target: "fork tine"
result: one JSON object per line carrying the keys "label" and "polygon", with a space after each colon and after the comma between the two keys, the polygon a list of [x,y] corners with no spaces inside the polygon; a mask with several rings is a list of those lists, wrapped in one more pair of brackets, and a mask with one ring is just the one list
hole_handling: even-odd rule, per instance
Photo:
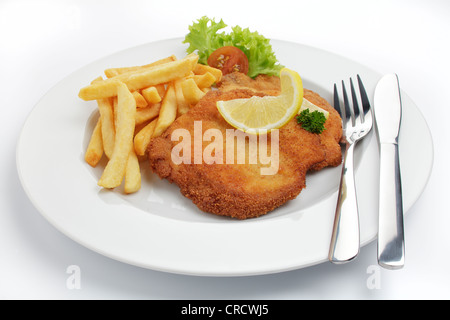
{"label": "fork tine", "polygon": [[343,115],[345,118],[345,122],[349,122],[351,118],[353,127],[354,125],[354,116],[350,108],[349,100],[347,94],[345,86],[344,81],[342,81],[342,85],[344,101],[344,107],[345,111],[343,114]]}
{"label": "fork tine", "polygon": [[[339,94],[338,93],[337,86],[338,85],[334,84],[334,93],[333,98],[334,96],[334,101],[333,105],[334,109],[338,112],[342,119],[345,119],[345,111],[341,105],[340,104]],[[343,129],[345,129],[346,123],[347,122],[343,121]]]}
{"label": "fork tine", "polygon": [[370,109],[370,104],[366,91],[364,87],[361,79],[359,75],[359,74],[357,75],[358,83],[360,91],[361,98],[363,111],[366,115],[368,114],[371,108]]}
{"label": "fork tine", "polygon": [[333,106],[336,111],[340,114],[341,114],[341,111],[339,97],[336,84],[334,84],[334,94],[333,96],[334,100],[334,104]]}
{"label": "fork tine", "polygon": [[353,83],[352,78],[350,78],[351,92],[352,95],[353,109],[355,119],[355,123],[359,117],[362,124],[364,121],[364,114],[361,109],[360,105],[359,105],[355,89]]}

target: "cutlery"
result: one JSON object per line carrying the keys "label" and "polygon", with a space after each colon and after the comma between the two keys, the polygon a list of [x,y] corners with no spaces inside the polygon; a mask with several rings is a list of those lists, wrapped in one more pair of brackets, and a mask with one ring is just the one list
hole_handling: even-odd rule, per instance
{"label": "cutlery", "polygon": [[350,83],[352,99],[352,107],[351,109],[344,82],[342,80],[342,87],[344,104],[341,105],[336,84],[334,86],[334,107],[339,113],[343,121],[343,137],[342,142],[345,148],[338,198],[335,214],[335,218],[328,259],[333,263],[339,264],[349,262],[359,254],[360,244],[359,217],[356,190],[354,175],[354,150],[356,143],[368,134],[373,127],[372,112],[368,98],[361,79],[357,74],[358,85],[361,99],[361,107],[358,101],[356,90],[350,77]]}
{"label": "cutlery", "polygon": [[404,265],[404,232],[401,178],[398,147],[398,138],[402,113],[402,108],[401,97],[398,78],[397,74],[390,74],[383,77],[378,83],[375,90],[374,103],[374,113],[378,136],[380,155],[380,180],[379,203],[378,248],[378,262],[380,266],[389,269],[401,269]]}

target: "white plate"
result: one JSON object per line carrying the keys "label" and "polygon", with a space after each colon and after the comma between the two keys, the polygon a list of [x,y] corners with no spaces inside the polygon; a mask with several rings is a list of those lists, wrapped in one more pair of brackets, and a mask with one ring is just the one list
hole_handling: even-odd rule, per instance
{"label": "white plate", "polygon": [[[108,67],[144,64],[172,54],[182,58],[186,53],[181,38],[151,43],[122,51],[87,65],[61,81],[46,94],[34,108],[24,125],[17,147],[17,163],[19,175],[25,191],[40,213],[61,232],[81,244],[101,254],[126,263],[156,270],[183,274],[221,276],[251,275],[273,273],[305,267],[327,261],[327,257],[332,229],[340,168],[329,168],[307,176],[307,188],[294,200],[263,217],[244,221],[237,221],[204,213],[180,194],[178,187],[158,178],[143,168],[143,188],[134,195],[122,195],[121,190],[107,191],[96,186],[103,167],[92,168],[84,162],[84,152],[97,115],[95,102],[85,102],[78,98],[79,89],[101,74]],[[273,40],[272,44],[279,60],[284,65],[299,72],[306,88],[313,89],[331,102],[333,83],[360,73],[370,97],[381,75],[360,64],[328,52],[298,44]],[[426,184],[432,168],[433,156],[432,138],[426,123],[416,106],[403,92],[403,119],[400,138],[400,151],[405,212],[409,209],[420,195]],[[361,245],[365,245],[376,238],[377,230],[378,168],[378,152],[376,137],[373,133],[358,146],[356,176],[360,203]]]}

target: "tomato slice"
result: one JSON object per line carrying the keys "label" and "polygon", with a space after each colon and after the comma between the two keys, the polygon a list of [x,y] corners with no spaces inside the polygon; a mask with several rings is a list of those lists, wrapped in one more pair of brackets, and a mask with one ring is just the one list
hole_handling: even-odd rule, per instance
{"label": "tomato slice", "polygon": [[240,72],[246,74],[248,73],[249,66],[248,59],[244,52],[238,48],[233,46],[224,46],[214,51],[208,58],[207,62],[210,66],[221,70],[223,75],[234,72]]}

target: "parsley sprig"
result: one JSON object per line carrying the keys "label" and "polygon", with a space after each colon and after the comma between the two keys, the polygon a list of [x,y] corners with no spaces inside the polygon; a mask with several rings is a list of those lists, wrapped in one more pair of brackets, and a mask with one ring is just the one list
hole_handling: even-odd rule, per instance
{"label": "parsley sprig", "polygon": [[301,126],[304,129],[310,132],[317,134],[321,134],[325,129],[324,124],[326,120],[326,119],[325,115],[321,112],[317,111],[310,112],[310,110],[309,109],[305,109],[296,117],[297,121]]}

